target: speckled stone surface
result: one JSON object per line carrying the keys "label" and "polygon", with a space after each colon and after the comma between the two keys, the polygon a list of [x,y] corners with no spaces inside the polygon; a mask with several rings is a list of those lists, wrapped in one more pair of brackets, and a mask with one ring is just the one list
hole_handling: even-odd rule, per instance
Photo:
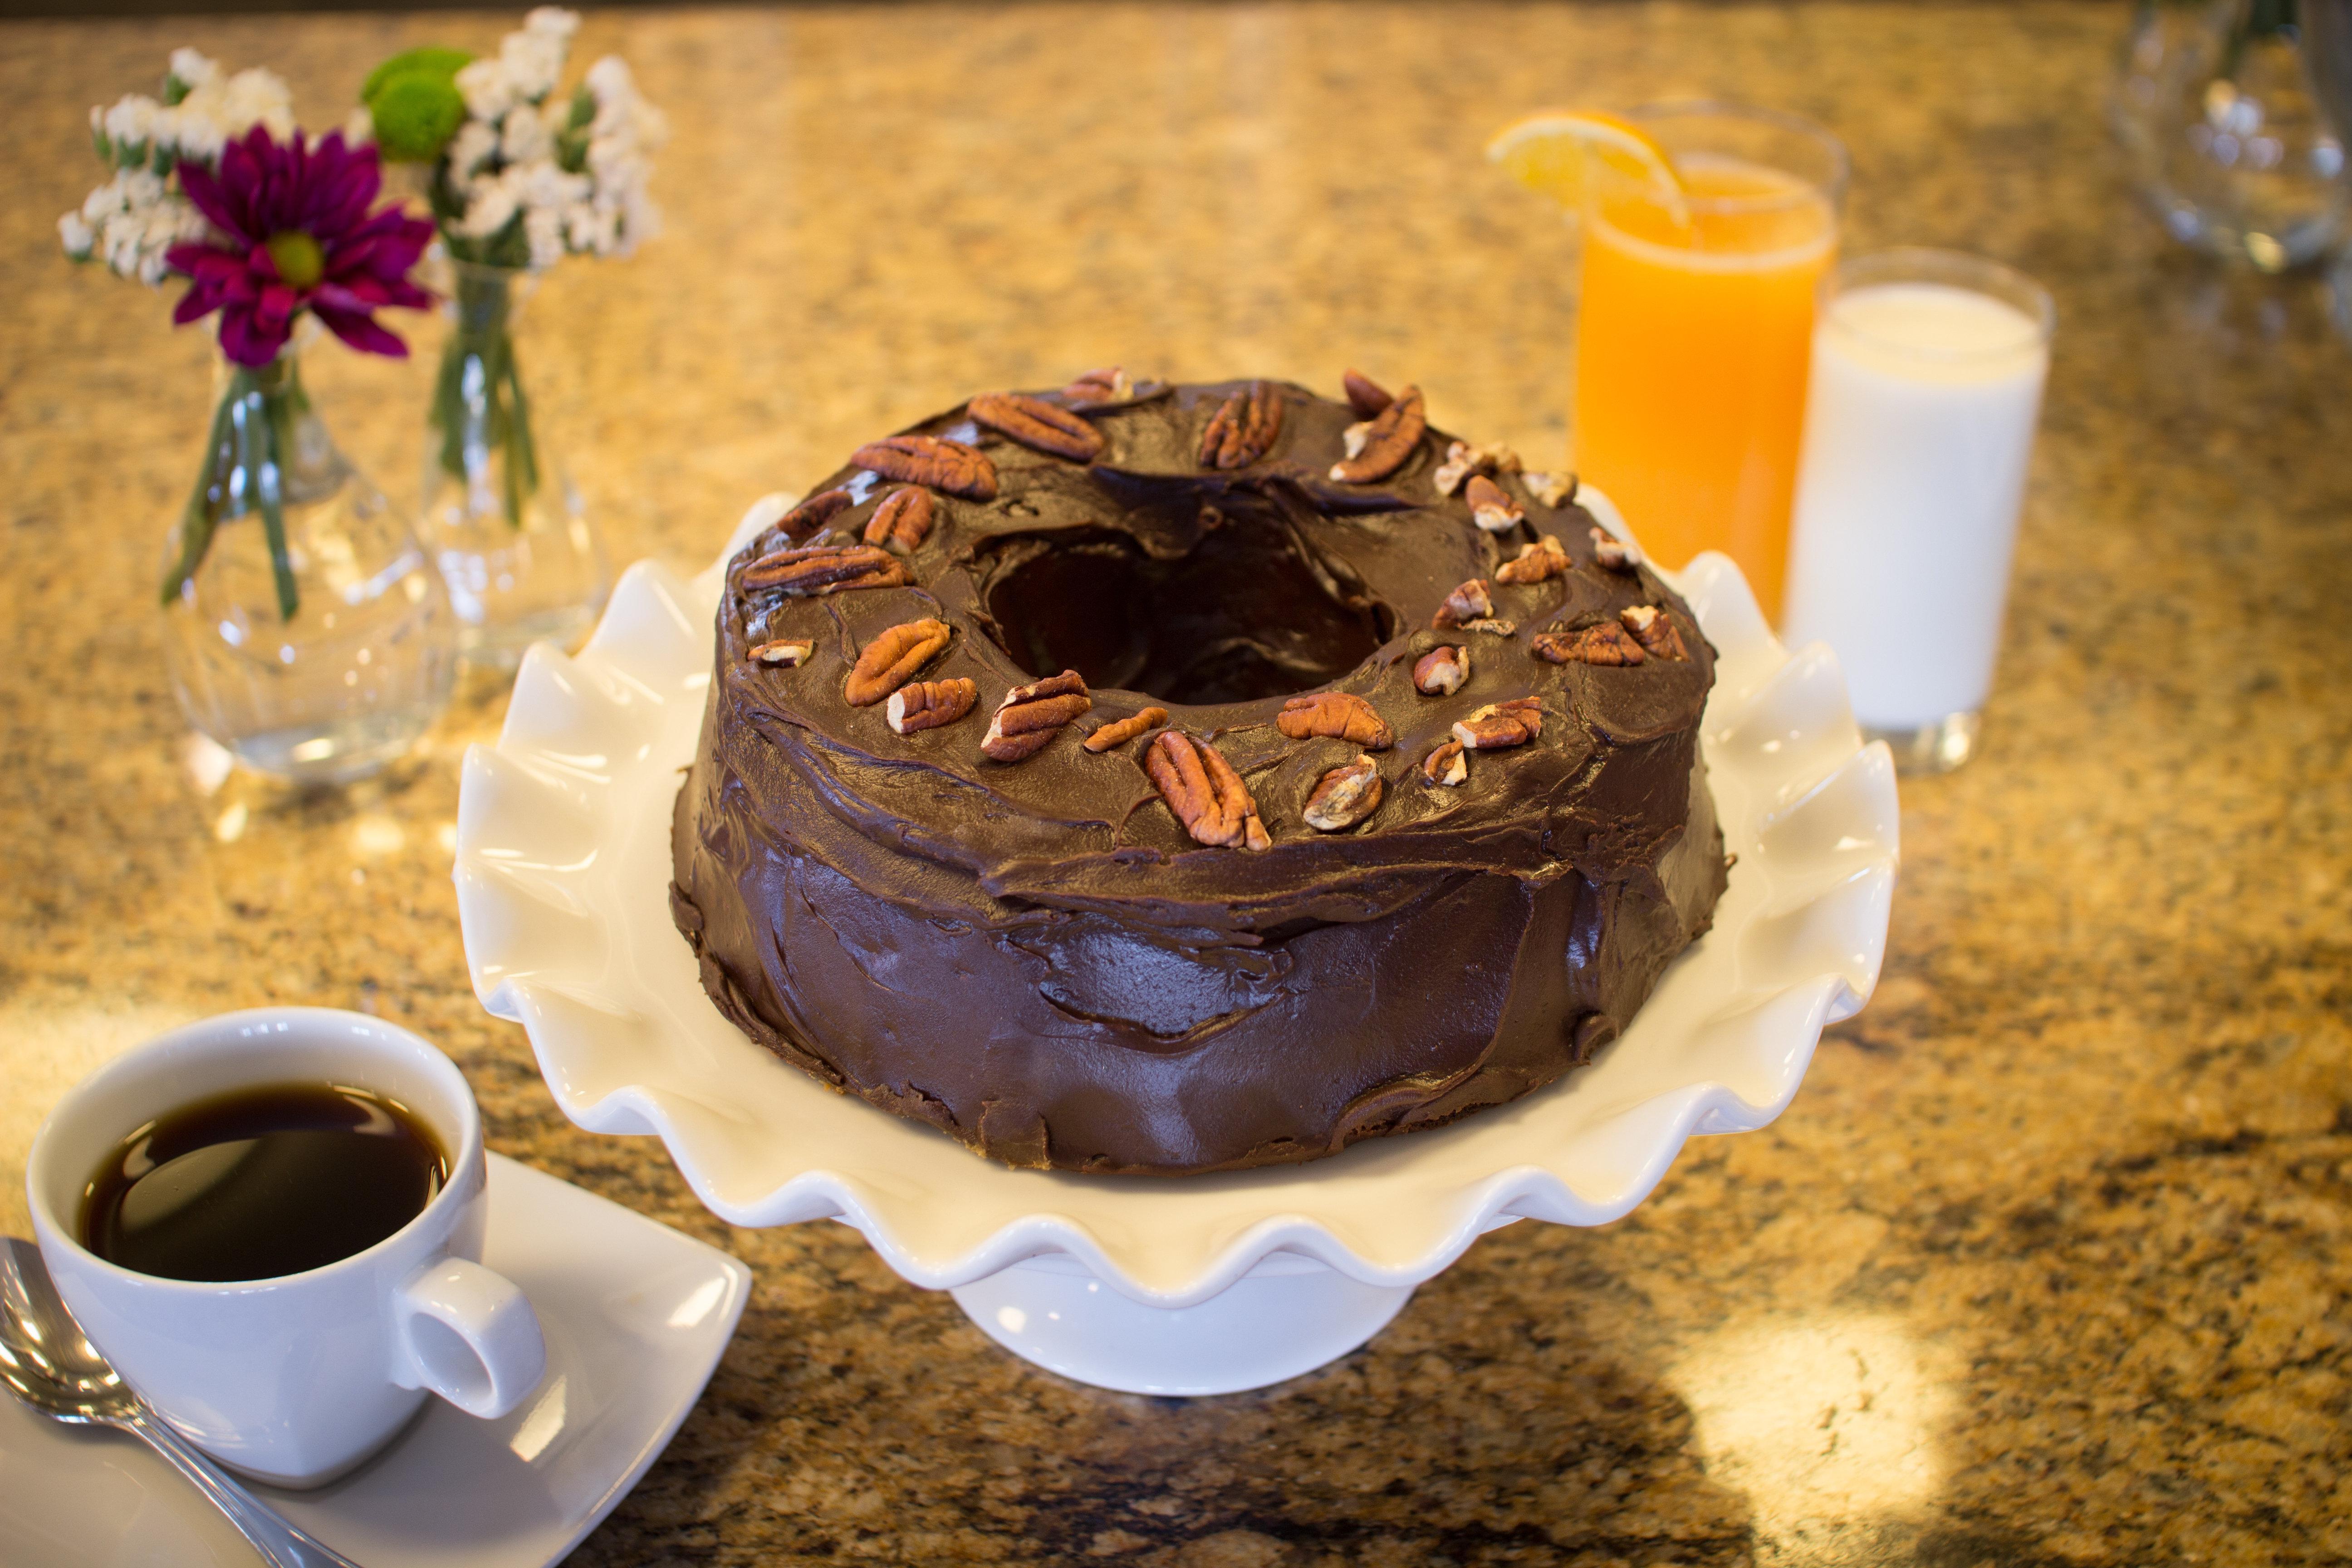
{"label": "speckled stone surface", "polygon": [[[1113,1395],[1056,1380],[998,1352],[945,1299],[905,1288],[842,1227],[732,1232],[699,1209],[654,1142],[588,1137],[552,1110],[520,1030],[482,1015],[466,982],[448,877],[459,752],[496,731],[503,693],[478,683],[417,755],[370,784],[319,796],[189,780],[150,604],[152,572],[205,418],[206,342],[167,327],[167,301],[62,261],[49,226],[96,178],[82,151],[86,107],[147,82],[176,42],[284,68],[314,124],[338,121],[368,65],[400,45],[496,38],[488,16],[0,26],[0,593],[11,655],[0,671],[0,1225],[21,1232],[23,1151],[50,1098],[109,1052],[191,1016],[268,1001],[377,1010],[434,1037],[473,1078],[497,1147],[737,1251],[759,1276],[740,1335],[669,1453],[573,1558],[579,1564],[1027,1563],[2306,1563],[2352,1558],[2352,369],[2317,281],[2228,279],[2169,247],[2127,202],[2098,111],[2120,5],[1069,5],[597,13],[582,47],[624,47],[677,128],[659,178],[672,232],[634,265],[569,264],[539,295],[535,377],[617,553],[700,564],[751,496],[825,472],[845,450],[978,388],[1048,383],[1108,360],[1192,380],[1252,370],[1332,386],[1345,363],[1423,385],[1443,424],[1557,458],[1572,319],[1572,237],[1479,163],[1483,133],[1524,106],[1718,91],[1816,115],[1854,147],[1851,247],[1940,242],[2000,255],[2050,283],[2062,322],[1985,755],[1958,776],[1905,785],[1905,870],[1885,980],[1869,1012],[1831,1033],[1794,1107],[1768,1131],[1696,1144],[1632,1218],[1593,1232],[1522,1225],[1486,1239],[1363,1351],[1286,1386],[1194,1404]],[[392,489],[414,493],[424,372],[316,352],[312,380],[344,440]]]}

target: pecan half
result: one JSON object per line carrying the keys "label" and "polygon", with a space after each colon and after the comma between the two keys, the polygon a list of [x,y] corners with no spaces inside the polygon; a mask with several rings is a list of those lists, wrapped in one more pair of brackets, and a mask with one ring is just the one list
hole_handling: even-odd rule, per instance
{"label": "pecan half", "polygon": [[779,639],[762,642],[749,650],[748,658],[760,662],[784,668],[795,668],[806,662],[813,655],[814,644],[804,640]]}
{"label": "pecan half", "polygon": [[1084,680],[1076,671],[1066,669],[1058,675],[1010,689],[1000,703],[982,743],[982,751],[992,760],[1003,763],[1017,762],[1044,749],[1066,724],[1092,707]]}
{"label": "pecan half", "polygon": [[853,707],[866,707],[883,700],[946,647],[951,636],[948,625],[936,619],[924,618],[895,626],[877,635],[863,647],[845,684],[844,698]]}
{"label": "pecan half", "polygon": [[1468,480],[1464,496],[1472,510],[1474,521],[1484,531],[1495,533],[1507,532],[1525,521],[1525,511],[1496,483],[1482,474],[1473,474]]}
{"label": "pecan half", "polygon": [[1547,535],[1537,542],[1524,546],[1517,558],[1497,569],[1496,579],[1500,582],[1523,584],[1540,582],[1563,574],[1570,569],[1570,562],[1558,538]]}
{"label": "pecan half", "polygon": [[1596,526],[1589,531],[1594,545],[1596,564],[1607,569],[1631,571],[1640,563],[1641,554],[1637,548]]}
{"label": "pecan half", "polygon": [[1636,605],[1622,610],[1620,621],[1650,657],[1671,661],[1685,661],[1688,658],[1687,648],[1671,618],[1653,605]]}
{"label": "pecan half", "polygon": [[1490,617],[1494,607],[1487,581],[1481,579],[1473,579],[1457,586],[1433,615],[1431,626],[1433,630],[1456,629],[1476,620]]}
{"label": "pecan half", "polygon": [[1289,699],[1276,719],[1278,731],[1290,739],[1326,737],[1343,739],[1373,751],[1387,750],[1393,742],[1392,731],[1370,702],[1359,695],[1342,692],[1326,692]]}
{"label": "pecan half", "polygon": [[1351,763],[1328,770],[1321,777],[1306,804],[1302,815],[1307,825],[1322,832],[1344,831],[1366,821],[1380,806],[1385,785],[1373,757],[1360,754]]}
{"label": "pecan half", "polygon": [[1468,773],[1468,760],[1463,743],[1457,740],[1448,740],[1433,750],[1420,765],[1424,781],[1432,784],[1451,787],[1457,786],[1465,781]]}
{"label": "pecan half", "polygon": [[1328,470],[1332,480],[1355,484],[1371,483],[1393,474],[1412,455],[1427,427],[1423,395],[1417,385],[1410,385],[1370,423],[1360,453],[1347,458]]}
{"label": "pecan half", "polygon": [[1451,695],[1465,682],[1470,673],[1470,655],[1467,647],[1441,646],[1421,658],[1413,667],[1412,679],[1416,689],[1425,695]]}
{"label": "pecan half", "polygon": [[891,436],[859,447],[852,455],[851,463],[887,479],[921,485],[976,501],[993,500],[998,490],[994,465],[984,454],[963,443],[921,435]]}
{"label": "pecan half", "polygon": [[1573,662],[1612,667],[1636,666],[1645,662],[1644,651],[1622,625],[1603,622],[1572,633],[1554,628],[1538,634],[1531,640],[1531,651],[1538,657],[1557,664]]}
{"label": "pecan half", "polygon": [[1278,391],[1268,382],[1256,381],[1245,390],[1230,395],[1203,431],[1199,452],[1200,467],[1227,470],[1244,467],[1262,459],[1278,436],[1284,420],[1284,405]]}
{"label": "pecan half", "polygon": [[819,596],[847,590],[899,585],[912,581],[904,563],[873,546],[835,543],[780,550],[760,558],[745,567],[738,582],[743,589],[776,591],[793,596]]}
{"label": "pecan half", "polygon": [[1466,720],[1455,722],[1451,731],[1455,740],[1469,750],[1492,750],[1519,746],[1538,738],[1542,722],[1539,700],[1529,697],[1479,707]]}
{"label": "pecan half", "polygon": [[1089,461],[1102,450],[1105,438],[1097,429],[1076,415],[1034,396],[1018,393],[1000,393],[977,395],[967,404],[967,413],[978,424],[992,429],[1030,448],[1080,462]]}
{"label": "pecan half", "polygon": [[921,545],[932,528],[936,513],[936,500],[927,489],[909,485],[891,490],[871,516],[862,536],[866,543],[909,554]]}
{"label": "pecan half", "polygon": [[1449,445],[1446,459],[1433,472],[1433,482],[1440,494],[1451,496],[1465,479],[1475,473],[1496,477],[1521,472],[1521,460],[1510,447],[1498,443],[1475,446],[1457,440]]}
{"label": "pecan half", "polygon": [[1474,619],[1464,623],[1461,629],[1499,637],[1510,637],[1516,635],[1517,624],[1512,620],[1489,616]]}
{"label": "pecan half", "polygon": [[903,736],[953,722],[967,715],[978,702],[978,684],[969,678],[956,678],[944,680],[909,683],[890,694],[885,712],[891,730]]}
{"label": "pecan half", "polygon": [[1083,743],[1086,750],[1097,754],[1114,749],[1147,731],[1167,722],[1170,714],[1166,709],[1152,705],[1127,718],[1109,721],[1098,727],[1087,737]]}
{"label": "pecan half", "polygon": [[1096,407],[1129,400],[1134,394],[1133,384],[1121,366],[1098,367],[1083,374],[1060,390],[1066,405],[1076,409]]}
{"label": "pecan half", "polygon": [[773,531],[796,539],[812,531],[838,513],[855,504],[855,499],[846,488],[836,488],[808,497],[789,510],[772,525]]}
{"label": "pecan half", "polygon": [[1342,381],[1343,392],[1347,402],[1360,420],[1370,421],[1394,402],[1394,396],[1367,376],[1351,368],[1344,373]]}
{"label": "pecan half", "polygon": [[1522,480],[1529,494],[1547,507],[1556,509],[1572,501],[1579,489],[1579,479],[1573,472],[1557,471],[1531,471],[1524,474]]}
{"label": "pecan half", "polygon": [[1235,847],[1255,850],[1269,847],[1270,842],[1246,785],[1214,746],[1173,729],[1160,733],[1144,752],[1145,772],[1192,840],[1207,847]]}

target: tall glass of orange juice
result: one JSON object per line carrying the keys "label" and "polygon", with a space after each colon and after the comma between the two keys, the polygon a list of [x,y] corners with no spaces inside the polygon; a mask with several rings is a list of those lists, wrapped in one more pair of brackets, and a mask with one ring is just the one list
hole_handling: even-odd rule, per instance
{"label": "tall glass of orange juice", "polygon": [[1621,507],[1651,554],[1671,569],[1707,548],[1723,551],[1739,563],[1767,616],[1779,616],[1819,283],[1833,260],[1848,159],[1840,141],[1799,117],[1732,104],[1651,105],[1628,115],[1664,147],[1683,184],[1682,197],[1618,169],[1598,169],[1587,191],[1572,424],[1573,467]]}

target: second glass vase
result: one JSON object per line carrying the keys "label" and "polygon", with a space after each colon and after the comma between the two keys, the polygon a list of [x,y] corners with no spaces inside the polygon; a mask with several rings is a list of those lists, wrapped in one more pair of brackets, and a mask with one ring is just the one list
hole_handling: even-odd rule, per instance
{"label": "second glass vase", "polygon": [[451,332],[443,349],[427,417],[422,514],[425,540],[439,564],[458,619],[460,649],[470,661],[497,668],[512,668],[533,640],[573,643],[592,626],[611,589],[609,561],[595,522],[545,438],[545,425],[528,390],[518,348],[518,315],[531,279],[527,270],[453,260],[450,292]]}

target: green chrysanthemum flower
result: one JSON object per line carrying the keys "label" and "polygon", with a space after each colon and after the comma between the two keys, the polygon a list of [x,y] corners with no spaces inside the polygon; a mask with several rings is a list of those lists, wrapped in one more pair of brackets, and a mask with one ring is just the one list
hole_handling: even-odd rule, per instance
{"label": "green chrysanthemum flower", "polygon": [[425,47],[396,55],[377,67],[362,87],[362,100],[369,110],[382,157],[393,162],[430,163],[437,159],[466,117],[466,104],[454,81],[455,74],[474,58],[462,50]]}

